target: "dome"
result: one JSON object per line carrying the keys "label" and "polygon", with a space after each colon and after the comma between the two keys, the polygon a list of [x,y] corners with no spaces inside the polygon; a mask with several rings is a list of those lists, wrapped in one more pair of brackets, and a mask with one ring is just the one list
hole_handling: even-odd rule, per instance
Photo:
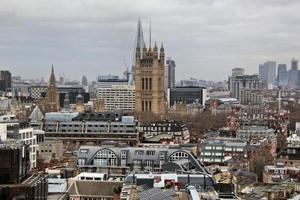
{"label": "dome", "polygon": [[80,92],[76,97],[76,104],[80,104],[80,105],[84,103],[84,98],[82,94],[81,96]]}
{"label": "dome", "polygon": [[76,100],[83,100],[84,99],[83,95],[79,94],[76,96]]}

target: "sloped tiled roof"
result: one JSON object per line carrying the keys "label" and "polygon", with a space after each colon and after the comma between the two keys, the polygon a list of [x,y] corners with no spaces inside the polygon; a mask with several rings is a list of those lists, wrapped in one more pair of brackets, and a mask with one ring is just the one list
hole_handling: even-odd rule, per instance
{"label": "sloped tiled roof", "polygon": [[167,190],[163,190],[159,188],[151,188],[153,189],[146,190],[142,192],[138,193],[137,197],[139,197],[136,199],[143,200],[170,200],[175,198],[176,192],[172,189]]}

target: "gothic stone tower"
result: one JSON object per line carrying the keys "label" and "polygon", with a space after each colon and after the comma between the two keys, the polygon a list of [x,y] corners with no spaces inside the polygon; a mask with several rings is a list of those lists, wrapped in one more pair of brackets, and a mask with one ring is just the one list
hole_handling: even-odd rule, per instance
{"label": "gothic stone tower", "polygon": [[165,105],[164,74],[164,69],[165,57],[163,45],[161,45],[159,55],[156,43],[152,50],[151,46],[147,49],[145,44],[144,46],[142,56],[141,54],[141,50],[139,46],[136,47],[136,64],[135,71],[136,79],[135,83],[136,97],[136,112],[137,116],[141,116],[143,114],[151,113],[161,117],[165,116],[166,109]]}
{"label": "gothic stone tower", "polygon": [[60,110],[59,97],[58,89],[56,85],[56,81],[54,73],[54,69],[52,65],[52,68],[50,77],[47,90],[44,105],[45,103],[45,111],[48,112],[57,112]]}

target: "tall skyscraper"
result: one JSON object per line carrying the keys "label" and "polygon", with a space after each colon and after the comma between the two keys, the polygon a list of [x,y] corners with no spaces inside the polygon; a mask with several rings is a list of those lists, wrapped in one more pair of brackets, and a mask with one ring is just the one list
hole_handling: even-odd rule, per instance
{"label": "tall skyscraper", "polygon": [[58,89],[56,85],[56,81],[54,71],[54,67],[52,66],[51,74],[50,77],[47,90],[44,105],[45,103],[45,111],[48,112],[57,112],[60,110],[59,95]]}
{"label": "tall skyscraper", "polygon": [[262,84],[267,85],[267,81],[268,77],[267,78],[268,71],[267,67],[263,64],[260,64],[259,67],[259,78],[262,83]]}
{"label": "tall skyscraper", "polygon": [[294,59],[292,59],[291,64],[291,69],[294,70],[298,70],[298,60]]}
{"label": "tall skyscraper", "polygon": [[285,64],[278,64],[278,71],[277,75],[278,79],[278,86],[285,87],[288,85],[288,76],[287,65]]}
{"label": "tall skyscraper", "polygon": [[294,59],[292,59],[291,64],[291,70],[290,68],[289,72],[288,87],[292,88],[296,88],[298,84],[298,60]]}
{"label": "tall skyscraper", "polygon": [[136,114],[139,116],[144,113],[152,113],[156,115],[163,116],[166,110],[165,93],[164,78],[165,58],[164,48],[162,44],[158,55],[158,49],[156,43],[153,49],[151,47],[151,43],[148,49],[144,43],[143,53],[141,55],[141,50],[139,46],[137,46],[136,51],[136,68],[135,66],[136,78],[135,84],[136,92]]}
{"label": "tall skyscraper", "polygon": [[167,74],[168,72],[167,79],[167,87],[170,88],[174,88],[175,86],[175,68],[176,66],[175,61],[169,58],[168,59],[166,62],[167,66]]}
{"label": "tall skyscraper", "polygon": [[[144,40],[144,38],[143,33],[141,20],[139,18],[138,23],[136,39],[135,43],[136,47],[139,47],[141,55],[142,54],[143,54]],[[135,71],[136,63],[135,65],[136,61],[136,58],[134,54],[133,62],[130,75],[128,82],[129,80],[129,84],[134,84],[135,82],[135,75],[136,69]]]}
{"label": "tall skyscraper", "polygon": [[274,61],[268,61],[263,64],[260,64],[259,67],[259,79],[260,79],[262,83],[262,87],[267,88],[272,88],[274,83],[276,80],[276,62]]}
{"label": "tall skyscraper", "polygon": [[83,86],[87,86],[88,85],[88,81],[86,77],[87,76],[82,76],[81,86],[82,85]]}

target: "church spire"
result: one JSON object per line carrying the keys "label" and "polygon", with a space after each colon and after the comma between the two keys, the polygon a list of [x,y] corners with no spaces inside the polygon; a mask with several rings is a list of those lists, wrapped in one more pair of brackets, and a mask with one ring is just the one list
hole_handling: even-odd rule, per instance
{"label": "church spire", "polygon": [[154,49],[154,52],[157,52],[158,48],[157,49],[157,45],[155,41],[154,47],[153,51]]}
{"label": "church spire", "polygon": [[46,94],[46,96],[44,100],[45,112],[58,112],[60,108],[59,99],[59,93],[58,89],[56,85],[56,81],[54,72],[54,68],[52,64],[52,66],[51,73],[47,89]]}
{"label": "church spire", "polygon": [[51,73],[49,81],[49,85],[51,85],[55,86],[56,85],[56,81],[54,71],[54,67],[52,63],[52,66]]}
{"label": "church spire", "polygon": [[161,44],[160,53],[160,62],[164,63],[165,61],[164,62],[165,58],[165,55],[164,50],[163,43]]}

